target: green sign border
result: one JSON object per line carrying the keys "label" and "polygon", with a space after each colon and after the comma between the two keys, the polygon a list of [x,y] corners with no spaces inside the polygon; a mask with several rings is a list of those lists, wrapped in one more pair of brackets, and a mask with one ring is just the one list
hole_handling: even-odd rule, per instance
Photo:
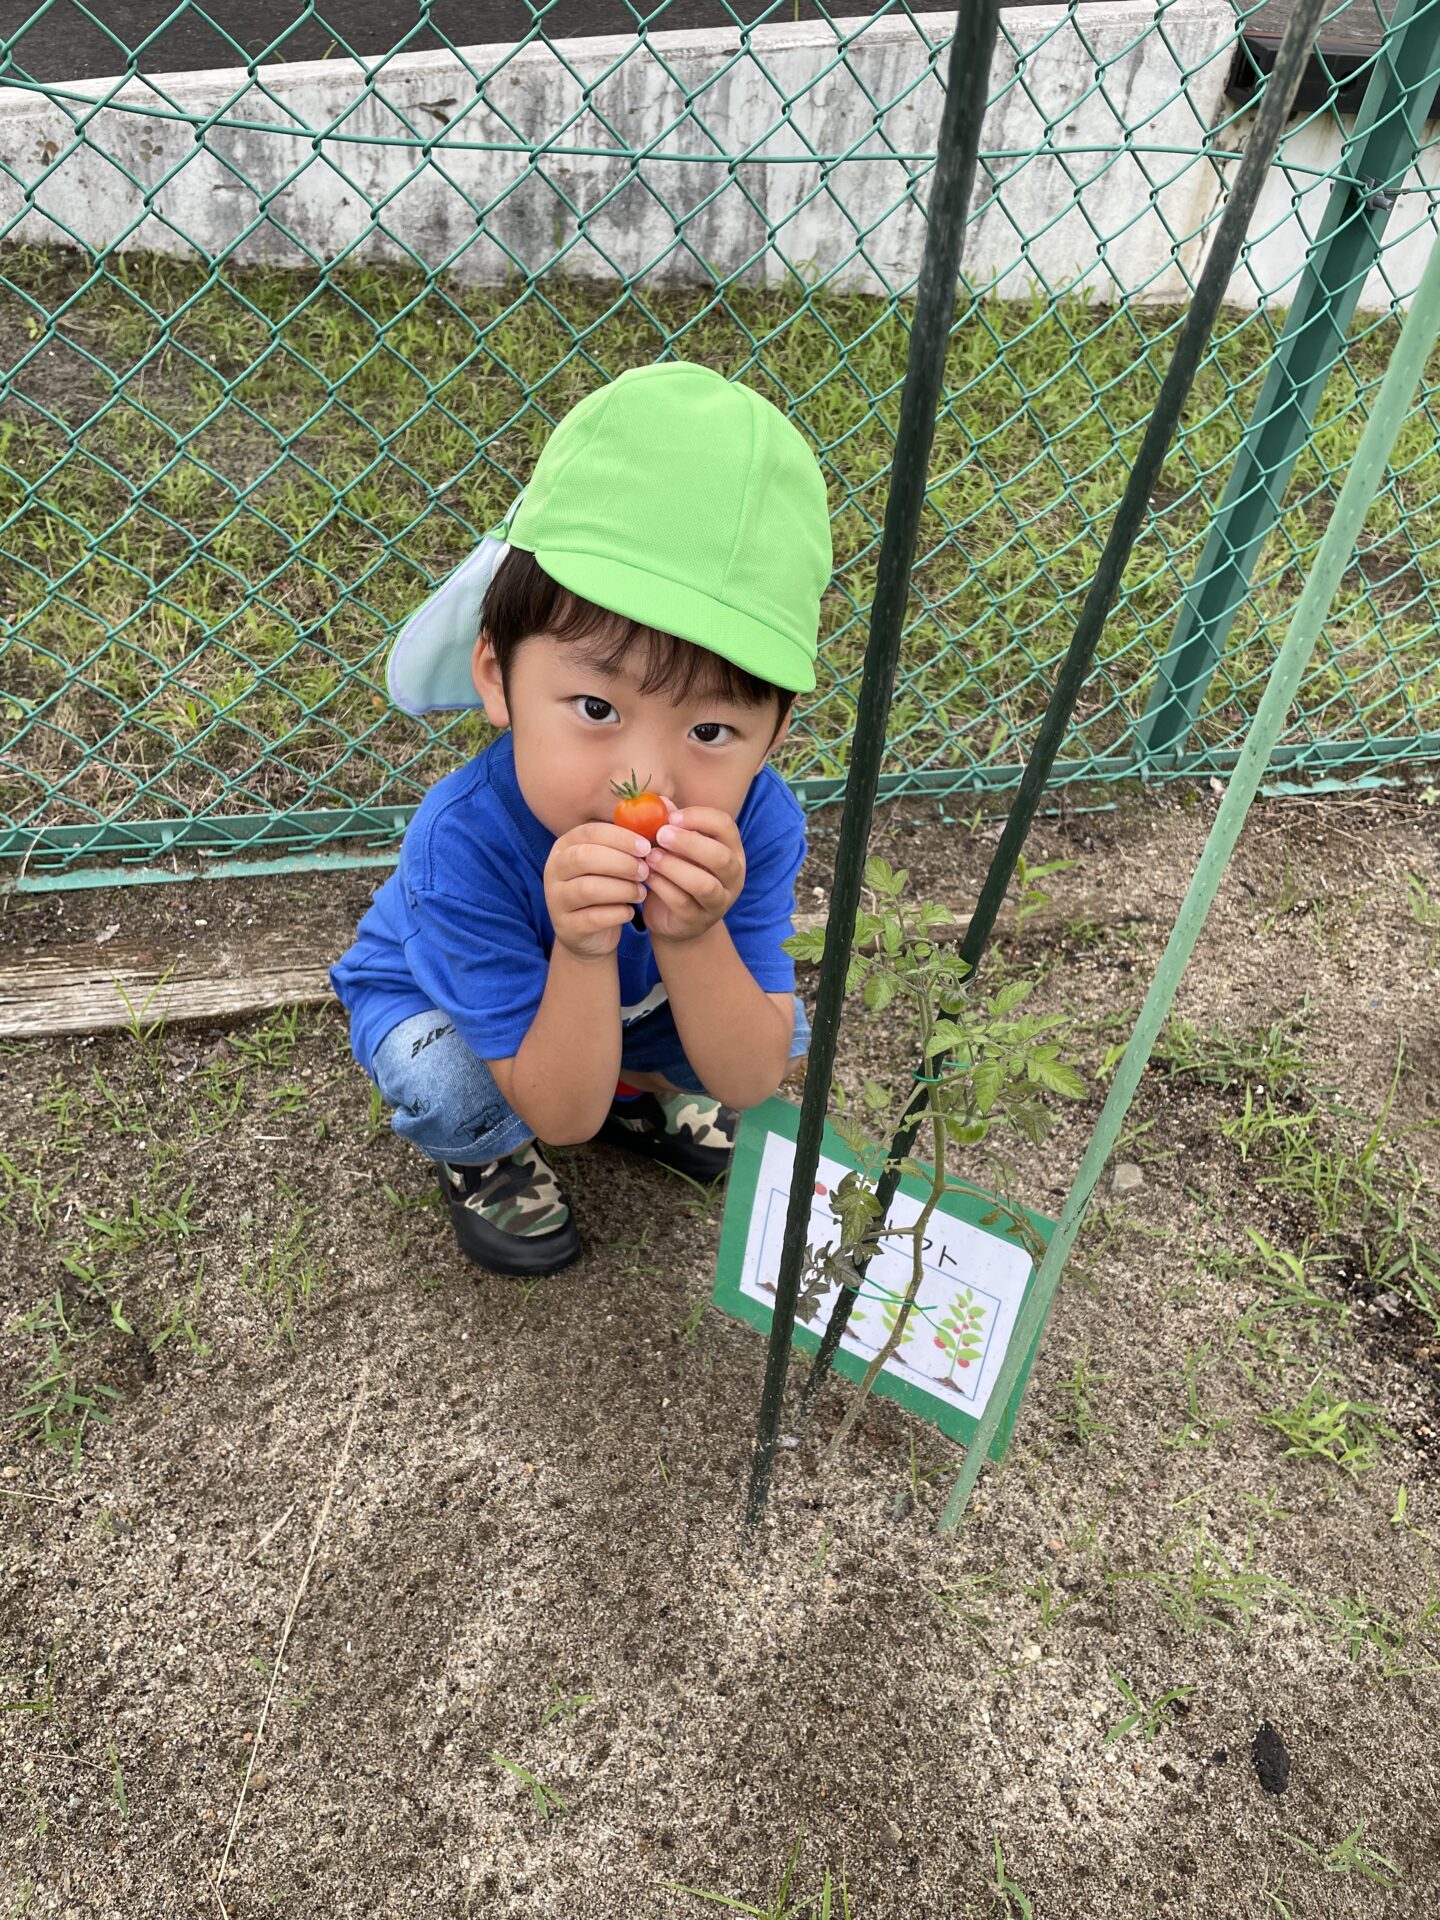
{"label": "green sign border", "polygon": [[[742,1114],[730,1169],[712,1299],[721,1310],[768,1335],[773,1317],[770,1309],[741,1291],[740,1281],[766,1137],[772,1133],[795,1143],[800,1109],[789,1101],[774,1097]],[[938,1426],[947,1436],[969,1445],[978,1429],[979,1417],[882,1369],[871,1391]],[[938,1211],[1014,1246],[1014,1236],[982,1223],[997,1203],[988,1196],[955,1192],[942,1196]],[[1007,1449],[1044,1324],[1038,1327],[992,1441],[990,1458],[999,1461]],[[840,1347],[832,1358],[835,1371],[857,1384],[866,1372],[867,1360]],[[827,1122],[822,1137],[822,1153],[853,1171],[855,1159]],[[809,1353],[819,1348],[819,1335],[797,1321],[793,1333],[793,1346]],[[1055,1222],[1026,1208],[1019,1209],[1047,1245]],[[902,1176],[899,1191],[922,1202],[929,1189],[914,1176]],[[1018,1312],[1033,1287],[1035,1271],[1033,1260]]]}

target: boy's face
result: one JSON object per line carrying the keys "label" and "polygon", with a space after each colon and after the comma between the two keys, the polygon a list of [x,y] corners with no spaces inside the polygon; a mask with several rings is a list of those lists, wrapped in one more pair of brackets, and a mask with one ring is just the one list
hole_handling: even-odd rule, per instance
{"label": "boy's face", "polygon": [[642,693],[643,659],[634,678],[623,670],[608,673],[590,660],[583,641],[560,642],[545,634],[529,636],[511,657],[508,693],[488,641],[482,633],[471,661],[474,681],[490,723],[512,731],[517,778],[526,803],[543,826],[557,837],[586,822],[610,821],[617,800],[611,783],[636,778],[681,808],[710,807],[736,817],[757,772],[788,729],[789,717],[776,733],[776,701],[754,707],[696,692],[677,702],[669,692]]}

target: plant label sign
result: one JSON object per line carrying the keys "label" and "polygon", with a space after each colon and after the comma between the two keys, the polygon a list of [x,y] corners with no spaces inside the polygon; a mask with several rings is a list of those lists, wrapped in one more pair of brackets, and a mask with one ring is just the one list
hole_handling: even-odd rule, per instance
{"label": "plant label sign", "polygon": [[[958,1442],[969,1443],[995,1386],[1033,1270],[1032,1256],[1003,1218],[981,1225],[996,1207],[990,1196],[947,1192],[929,1221],[923,1252],[923,1279],[900,1345],[875,1378],[872,1389],[933,1423]],[[793,1175],[798,1107],[774,1097],[742,1115],[729,1177],[713,1300],[722,1310],[769,1333]],[[892,1331],[912,1275],[913,1240],[881,1238],[881,1250],[870,1263],[833,1365],[839,1373],[858,1382]],[[840,1228],[829,1208],[829,1194],[856,1162],[827,1124],[812,1199],[809,1248],[836,1245]],[[795,1346],[815,1350],[839,1289],[830,1282],[806,1320],[795,1321]],[[918,1218],[927,1193],[918,1179],[903,1177],[887,1223],[903,1228]],[[1030,1369],[1038,1334],[997,1429],[991,1457],[999,1459],[1006,1449]],[[1043,1243],[1048,1240],[1054,1222],[1024,1210]]]}

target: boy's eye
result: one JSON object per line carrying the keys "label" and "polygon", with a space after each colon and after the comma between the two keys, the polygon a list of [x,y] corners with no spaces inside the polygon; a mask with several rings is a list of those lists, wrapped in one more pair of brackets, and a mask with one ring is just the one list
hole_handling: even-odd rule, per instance
{"label": "boy's eye", "polygon": [[731,734],[733,730],[723,723],[699,723],[692,731],[697,740],[704,744],[716,744]]}
{"label": "boy's eye", "polygon": [[605,723],[613,720],[618,721],[618,714],[610,702],[598,696],[576,696],[572,702],[587,720],[598,723]]}

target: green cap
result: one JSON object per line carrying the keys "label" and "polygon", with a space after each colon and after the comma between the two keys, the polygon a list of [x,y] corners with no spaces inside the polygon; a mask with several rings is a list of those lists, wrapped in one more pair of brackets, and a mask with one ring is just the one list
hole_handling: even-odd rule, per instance
{"label": "green cap", "polygon": [[546,573],[568,590],[612,612],[694,643],[778,687],[799,693],[814,688],[820,601],[833,565],[824,477],[805,438],[780,410],[753,390],[694,363],[668,362],[629,371],[576,404],[552,433],[507,527],[491,537],[426,602],[398,637],[388,670],[392,695],[410,712],[477,703],[468,669],[486,584],[509,545],[532,553]]}

